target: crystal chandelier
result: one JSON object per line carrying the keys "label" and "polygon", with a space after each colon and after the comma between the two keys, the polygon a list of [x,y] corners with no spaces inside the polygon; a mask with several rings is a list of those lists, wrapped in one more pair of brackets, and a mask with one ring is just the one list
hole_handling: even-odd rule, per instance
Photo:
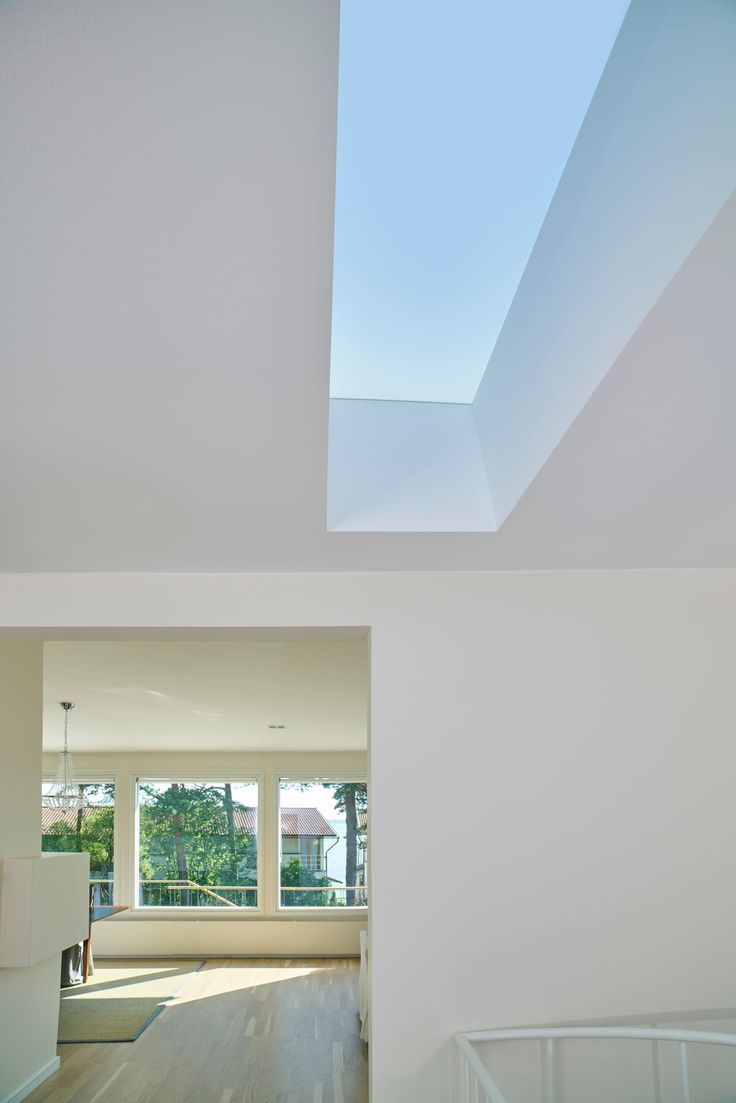
{"label": "crystal chandelier", "polygon": [[74,704],[70,702],[59,702],[64,712],[64,749],[59,755],[56,776],[55,780],[44,800],[47,805],[66,810],[77,810],[85,806],[84,794],[76,778],[71,754],[68,749],[68,728],[69,712],[74,708]]}

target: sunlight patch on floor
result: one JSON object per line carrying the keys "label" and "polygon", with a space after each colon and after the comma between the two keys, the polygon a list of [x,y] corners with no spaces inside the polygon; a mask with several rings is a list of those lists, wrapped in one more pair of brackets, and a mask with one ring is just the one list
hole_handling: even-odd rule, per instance
{"label": "sunlight patch on floor", "polygon": [[240,965],[229,963],[224,966],[207,967],[198,974],[195,983],[186,987],[172,1002],[179,1005],[214,995],[247,990],[282,982],[299,980],[324,971],[321,967],[275,966],[271,967]]}

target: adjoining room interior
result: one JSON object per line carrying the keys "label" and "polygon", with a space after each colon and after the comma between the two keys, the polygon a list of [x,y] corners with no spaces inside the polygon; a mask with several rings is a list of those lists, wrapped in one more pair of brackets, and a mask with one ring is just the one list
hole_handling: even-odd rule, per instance
{"label": "adjoining room interior", "polygon": [[[102,920],[90,924],[92,963],[89,979],[64,975],[59,1029],[61,1072],[53,1100],[104,1090],[126,1060],[156,1061],[163,1070],[173,1062],[171,1035],[189,1031],[189,1079],[196,1076],[198,1045],[203,1058],[214,1043],[223,1047],[223,1062],[201,1074],[209,1098],[270,1098],[270,1093],[289,1090],[294,1098],[342,1098],[348,1103],[367,1101],[369,1016],[358,1000],[362,934],[365,975],[368,925],[368,641],[366,629],[305,632],[249,632],[244,640],[151,639],[50,641],[44,645],[44,699],[42,852],[84,852],[90,855],[90,900]],[[84,806],[62,809],[53,795],[66,718],[68,746]],[[157,1098],[175,1100],[178,1080],[167,1076]],[[110,1046],[100,1060],[94,1043],[126,1042]],[[64,1078],[67,1059],[74,1070],[69,1089]]]}

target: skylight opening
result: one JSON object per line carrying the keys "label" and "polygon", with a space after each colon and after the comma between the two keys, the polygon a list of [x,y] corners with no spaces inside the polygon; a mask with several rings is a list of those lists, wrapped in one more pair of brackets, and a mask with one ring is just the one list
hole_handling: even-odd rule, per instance
{"label": "skylight opening", "polygon": [[409,0],[397,5],[387,0],[343,0],[341,19],[338,143],[331,372],[331,397],[462,403],[472,402],[582,122],[628,6],[628,0],[564,0],[554,5],[535,0],[508,5],[480,0],[458,0],[454,4]]}

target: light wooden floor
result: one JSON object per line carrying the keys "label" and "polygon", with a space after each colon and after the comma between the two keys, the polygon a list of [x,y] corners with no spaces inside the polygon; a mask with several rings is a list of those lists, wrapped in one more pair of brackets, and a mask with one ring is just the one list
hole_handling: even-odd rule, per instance
{"label": "light wooden floor", "polygon": [[358,962],[344,959],[243,960],[209,960],[134,1043],[61,1045],[61,1069],[27,1098],[27,1103],[290,1103],[368,1103],[367,1047],[360,1041],[356,1004]]}

